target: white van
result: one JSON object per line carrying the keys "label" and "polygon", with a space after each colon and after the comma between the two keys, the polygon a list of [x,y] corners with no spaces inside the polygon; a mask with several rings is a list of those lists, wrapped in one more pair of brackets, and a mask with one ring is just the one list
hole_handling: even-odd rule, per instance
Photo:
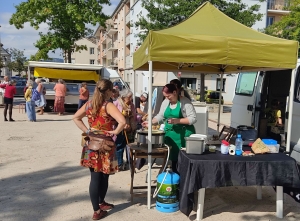
{"label": "white van", "polygon": [[283,123],[285,127],[285,132],[287,132],[288,116],[288,104],[290,92],[291,82],[295,82],[294,89],[292,92],[293,100],[293,111],[292,118],[291,135],[290,147],[293,147],[298,141],[300,137],[300,68],[298,68],[300,61],[299,59],[298,61],[295,79],[291,80],[292,70],[271,71],[261,72],[253,72],[241,73],[239,74],[235,89],[235,94],[231,114],[231,126],[235,128],[240,125],[252,126],[258,130],[258,137],[262,137],[266,136],[267,119],[265,117],[264,110],[270,107],[272,99],[277,99],[280,103],[280,107]]}

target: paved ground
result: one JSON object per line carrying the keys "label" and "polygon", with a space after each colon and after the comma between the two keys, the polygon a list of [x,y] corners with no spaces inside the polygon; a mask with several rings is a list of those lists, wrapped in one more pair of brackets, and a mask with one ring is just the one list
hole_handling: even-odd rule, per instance
{"label": "paved ground", "polygon": [[[79,166],[81,133],[71,120],[72,115],[65,115],[60,117],[54,114],[47,114],[37,117],[38,122],[28,122],[25,113],[19,113],[17,105],[13,111],[13,116],[16,122],[3,122],[1,116],[0,125],[1,140],[0,145],[0,221],[34,221],[38,220],[49,221],[63,220],[70,221],[91,220],[92,210],[88,194],[88,187],[90,178],[87,169]],[[263,201],[256,200],[256,189],[252,187],[233,187],[227,188],[207,189],[205,201],[204,216],[204,221],[234,221],[247,220],[251,221],[266,220],[280,220],[275,217],[275,193],[271,187],[263,187]],[[124,171],[111,176],[109,189],[106,200],[116,205],[115,209],[111,211],[105,220],[120,221],[133,221],[138,220],[151,221],[155,220],[170,221],[195,220],[195,211],[188,217],[179,212],[171,214],[160,213],[154,208],[156,200],[152,200],[152,209],[147,210],[145,198],[134,198],[134,204],[131,204],[129,191],[130,177],[129,171]],[[284,208],[285,221],[300,220],[300,206],[287,196]],[[146,167],[143,167],[136,175],[136,184],[145,185]],[[210,114],[211,121],[209,121],[210,133],[215,133],[216,127],[216,114]],[[230,113],[224,113],[221,118],[223,124],[230,125]],[[157,170],[153,170],[153,180],[157,174]],[[3,108],[0,108],[0,116],[3,114]]]}

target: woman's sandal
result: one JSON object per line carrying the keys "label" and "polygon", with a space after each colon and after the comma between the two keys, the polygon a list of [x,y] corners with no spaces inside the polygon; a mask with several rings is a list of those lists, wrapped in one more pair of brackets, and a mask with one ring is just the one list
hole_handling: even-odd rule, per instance
{"label": "woman's sandal", "polygon": [[99,214],[96,210],[94,213],[92,219],[95,220],[99,220],[103,218],[107,215],[108,212],[103,210],[100,210]]}

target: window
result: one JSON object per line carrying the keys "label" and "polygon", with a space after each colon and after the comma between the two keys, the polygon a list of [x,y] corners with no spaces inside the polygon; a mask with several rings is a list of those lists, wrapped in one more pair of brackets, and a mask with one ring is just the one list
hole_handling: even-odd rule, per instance
{"label": "window", "polygon": [[90,54],[94,54],[94,48],[90,48]]}
{"label": "window", "polygon": [[[217,78],[216,86],[216,90],[219,91],[220,91],[221,85],[221,78]],[[226,77],[225,79],[223,78],[222,92],[226,92],[225,91],[226,86],[225,88],[226,85]]]}
{"label": "window", "polygon": [[90,64],[94,64],[95,60],[93,59],[91,59],[90,62]]}
{"label": "window", "polygon": [[267,16],[267,26],[266,24],[267,27],[273,24],[275,19],[275,17],[271,16]]}
{"label": "window", "polygon": [[238,77],[237,83],[235,91],[235,94],[248,96],[252,96],[254,89],[257,73],[258,72],[246,72],[244,73],[240,73]]}
{"label": "window", "polygon": [[180,80],[184,88],[185,89],[189,89],[196,90],[196,83],[197,79],[195,78],[181,78]]}

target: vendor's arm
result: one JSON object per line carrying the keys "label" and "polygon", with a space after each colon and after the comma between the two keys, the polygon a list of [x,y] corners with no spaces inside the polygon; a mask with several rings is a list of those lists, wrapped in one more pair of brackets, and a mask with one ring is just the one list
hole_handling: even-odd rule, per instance
{"label": "vendor's arm", "polygon": [[193,105],[187,98],[183,97],[182,97],[180,101],[181,103],[181,110],[184,118],[177,119],[178,122],[174,124],[185,124],[192,125],[196,123],[197,121],[196,117],[196,113],[195,109]]}
{"label": "vendor's arm", "polygon": [[169,100],[167,99],[165,99],[162,103],[158,114],[152,119],[152,123],[155,124],[163,123],[164,117],[164,113],[169,104]]}

